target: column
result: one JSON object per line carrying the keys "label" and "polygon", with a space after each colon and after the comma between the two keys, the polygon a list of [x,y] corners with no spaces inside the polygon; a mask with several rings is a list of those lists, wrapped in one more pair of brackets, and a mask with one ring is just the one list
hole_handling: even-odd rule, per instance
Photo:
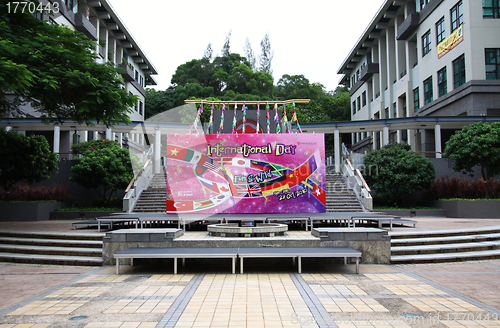
{"label": "column", "polygon": [[55,153],[59,153],[60,151],[60,128],[58,124],[55,124],[54,129],[54,134],[53,151]]}
{"label": "column", "polygon": [[383,128],[383,133],[382,142],[383,142],[382,146],[384,146],[388,144],[389,144],[389,129],[387,125],[386,124]]}
{"label": "column", "polygon": [[341,165],[340,158],[341,154],[340,147],[340,136],[338,128],[336,126],[334,133],[334,146],[335,166],[335,172],[337,173],[341,173]]}
{"label": "column", "polygon": [[372,134],[372,150],[377,150],[377,145],[378,131],[373,131]]}
{"label": "column", "polygon": [[442,158],[442,153],[441,155],[442,150],[441,143],[441,128],[439,123],[437,122],[435,126],[435,144],[436,158]]}
{"label": "column", "polygon": [[82,137],[83,135],[82,142],[87,142],[88,140],[88,132],[86,129],[85,131],[81,131]]}
{"label": "column", "polygon": [[161,173],[161,163],[160,159],[161,153],[161,132],[159,128],[157,128],[155,136],[155,140],[154,159],[154,173]]}
{"label": "column", "polygon": [[107,127],[106,130],[106,139],[108,140],[112,140],[112,132],[110,127]]}
{"label": "column", "polygon": [[118,133],[118,144],[119,144],[122,149],[123,147],[123,133]]}

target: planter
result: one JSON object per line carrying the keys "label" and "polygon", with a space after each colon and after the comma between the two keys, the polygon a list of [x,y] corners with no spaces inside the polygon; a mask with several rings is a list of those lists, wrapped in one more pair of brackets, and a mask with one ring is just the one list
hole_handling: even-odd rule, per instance
{"label": "planter", "polygon": [[443,208],[446,210],[446,216],[452,218],[500,218],[500,201],[493,201],[479,200],[475,201],[459,200],[452,200],[448,201],[435,201],[433,206]]}
{"label": "planter", "polygon": [[117,213],[116,211],[54,211],[49,213],[50,214],[48,219],[53,220],[62,220],[83,219],[94,219],[98,217],[107,216]]}
{"label": "planter", "polygon": [[415,217],[446,217],[446,210],[442,208],[438,208],[434,209],[416,209],[412,210],[408,209],[394,210],[390,209],[384,210],[385,209],[377,210],[377,212],[383,212],[389,215],[403,217],[410,217],[408,218]]}
{"label": "planter", "polygon": [[57,208],[63,207],[69,204],[62,202],[21,202],[19,203],[0,203],[0,214],[1,212],[0,221],[4,222],[9,221],[36,221],[49,220],[49,213],[53,211]]}

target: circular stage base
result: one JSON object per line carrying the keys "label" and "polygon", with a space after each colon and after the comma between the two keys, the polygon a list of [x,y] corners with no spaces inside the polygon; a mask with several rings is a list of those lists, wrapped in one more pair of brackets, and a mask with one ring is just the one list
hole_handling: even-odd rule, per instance
{"label": "circular stage base", "polygon": [[236,223],[226,223],[224,224],[216,224],[208,225],[207,228],[209,235],[213,236],[226,237],[269,237],[280,236],[284,235],[288,229],[288,225],[284,224],[273,223],[269,223],[259,224],[255,227],[241,227]]}

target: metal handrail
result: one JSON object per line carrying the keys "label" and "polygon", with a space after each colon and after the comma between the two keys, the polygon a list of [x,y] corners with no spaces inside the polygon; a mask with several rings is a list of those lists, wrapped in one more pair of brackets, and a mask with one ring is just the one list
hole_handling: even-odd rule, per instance
{"label": "metal handrail", "polygon": [[125,193],[128,193],[131,188],[133,184],[136,180],[139,175],[144,171],[149,164],[151,160],[149,159],[148,159],[141,170],[134,175],[134,176],[125,190]]}
{"label": "metal handrail", "polygon": [[355,170],[349,159],[349,158],[346,157],[346,160],[350,168],[354,173],[355,171]]}
{"label": "metal handrail", "polygon": [[356,169],[356,172],[360,178],[363,184],[363,185],[367,191],[367,192],[371,193],[371,190],[366,182],[359,169]]}

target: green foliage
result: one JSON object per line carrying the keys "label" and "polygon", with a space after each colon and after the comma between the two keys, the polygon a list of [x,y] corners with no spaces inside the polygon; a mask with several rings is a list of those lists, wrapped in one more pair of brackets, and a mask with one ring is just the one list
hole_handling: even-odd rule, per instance
{"label": "green foliage", "polygon": [[[46,121],[61,121],[65,119],[72,119],[80,123],[92,124],[93,121],[108,124],[119,122],[130,122],[128,114],[138,99],[122,88],[124,82],[120,75],[121,70],[110,63],[100,64],[95,61],[97,56],[93,51],[97,46],[83,34],[62,26],[48,24],[27,13],[15,13],[7,14],[6,2],[1,2],[0,12],[4,13],[0,17],[0,113],[6,113],[24,115],[20,106],[28,102]],[[14,98],[6,96],[13,93]]]}
{"label": "green foliage", "polygon": [[380,149],[370,152],[365,158],[364,163],[365,167],[370,168],[371,174],[365,176],[367,183],[378,192],[391,194],[395,203],[400,203],[402,193],[411,193],[418,190],[429,189],[432,185],[432,180],[435,176],[434,166],[430,160],[417,153],[412,151],[409,145],[396,143],[387,145]]}
{"label": "green foliage", "polygon": [[147,119],[170,109],[174,107],[174,89],[171,87],[163,91],[158,91],[154,89],[148,88],[145,90],[146,94],[145,99],[145,119]]}
{"label": "green foliage", "polygon": [[486,124],[482,122],[477,122],[456,131],[446,144],[444,155],[445,158],[451,158],[454,164],[453,169],[465,174],[468,173],[472,176],[472,171],[474,166],[479,165],[481,168],[483,179],[486,180],[485,168],[490,168],[496,174],[500,173],[500,122],[495,122],[490,124]]}
{"label": "green foliage", "polygon": [[76,182],[84,187],[88,189],[95,189],[100,197],[110,201],[113,192],[120,189],[125,189],[133,177],[133,172],[131,160],[128,149],[121,149],[117,143],[111,142],[103,148],[99,149],[87,150],[82,157],[77,159],[77,164],[72,167],[71,172],[70,180]]}
{"label": "green foliage", "polygon": [[113,148],[117,146],[117,144],[119,148],[119,145],[114,141],[109,140],[105,139],[106,140],[91,140],[86,142],[82,142],[74,145],[71,147],[71,151],[73,155],[83,155],[88,151],[92,151],[101,149],[106,148]]}
{"label": "green foliage", "polygon": [[2,159],[0,162],[0,184],[5,190],[10,191],[14,184],[23,181],[30,183],[38,182],[48,179],[50,175],[57,172],[59,160],[57,154],[52,152],[46,139],[42,136],[27,137],[17,132],[0,129],[0,148],[2,152]]}

